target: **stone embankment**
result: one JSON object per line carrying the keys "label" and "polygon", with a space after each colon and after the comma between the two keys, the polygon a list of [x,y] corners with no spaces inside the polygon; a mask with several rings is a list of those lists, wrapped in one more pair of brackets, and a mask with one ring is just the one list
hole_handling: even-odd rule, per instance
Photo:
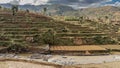
{"label": "stone embankment", "polygon": [[[2,61],[0,64],[0,68],[2,64],[2,66],[5,66],[7,65],[7,67],[2,67],[5,68],[16,68],[17,65],[17,68],[31,68],[31,66],[34,66],[32,68],[34,68],[35,65],[35,68],[40,68],[38,67],[47,68],[62,68],[62,65],[51,63],[46,61],[52,56],[48,55],[45,55],[37,54],[29,56],[24,56],[13,54],[0,54],[0,61]],[[13,64],[11,63],[15,63],[15,65]]]}
{"label": "stone embankment", "polygon": [[65,65],[75,65],[88,64],[97,64],[106,63],[113,62],[120,61],[120,55],[108,55],[104,56],[55,56],[49,59],[48,62],[51,62],[56,64]]}
{"label": "stone embankment", "polygon": [[3,60],[12,60],[19,61],[20,60],[25,61],[29,62],[27,61],[32,62],[36,62],[34,63],[38,62],[47,63],[51,65],[65,65],[63,66],[70,65],[74,65],[89,64],[99,64],[103,63],[112,62],[120,61],[120,55],[113,55],[99,56],[65,56],[55,55],[57,56],[53,55],[49,55],[37,54],[32,54],[28,56],[25,56],[13,54],[0,54],[0,58],[1,62]]}

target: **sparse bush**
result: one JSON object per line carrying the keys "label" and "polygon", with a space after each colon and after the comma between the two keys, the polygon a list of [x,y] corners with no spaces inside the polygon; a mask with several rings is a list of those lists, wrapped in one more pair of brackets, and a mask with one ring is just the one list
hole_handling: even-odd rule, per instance
{"label": "sparse bush", "polygon": [[75,18],[66,18],[65,21],[81,21],[79,19]]}
{"label": "sparse bush", "polygon": [[30,12],[29,9],[26,9],[26,13],[29,13]]}
{"label": "sparse bush", "polygon": [[45,6],[43,9],[44,14],[46,14],[47,10],[47,8]]}
{"label": "sparse bush", "polygon": [[3,6],[0,6],[0,10],[2,7]]}
{"label": "sparse bush", "polygon": [[70,45],[74,42],[72,40],[68,39],[61,39],[55,35],[54,36],[54,32],[50,30],[48,32],[44,33],[41,37],[42,40],[40,41],[43,41],[44,44],[55,45]]}
{"label": "sparse bush", "polygon": [[26,52],[28,48],[28,46],[20,44],[11,44],[11,46],[9,46],[7,50],[9,51],[7,52],[14,52],[17,53],[15,52],[19,53]]}
{"label": "sparse bush", "polygon": [[71,39],[60,39],[56,40],[57,45],[74,45],[73,40]]}
{"label": "sparse bush", "polygon": [[101,36],[97,36],[93,38],[95,39],[94,40],[95,44],[103,44],[103,38]]}
{"label": "sparse bush", "polygon": [[62,32],[68,32],[68,30],[64,29],[63,28]]}
{"label": "sparse bush", "polygon": [[117,42],[116,41],[111,39],[112,38],[107,37],[97,36],[95,37],[94,38],[94,43],[99,45],[112,44],[116,44]]}
{"label": "sparse bush", "polygon": [[0,46],[1,46],[5,47],[10,46],[11,43],[9,42],[0,42]]}
{"label": "sparse bush", "polygon": [[62,32],[68,32],[68,30],[64,27],[62,30]]}
{"label": "sparse bush", "polygon": [[45,44],[54,45],[55,36],[53,31],[52,30],[48,30],[47,32],[42,35],[42,39]]}
{"label": "sparse bush", "polygon": [[6,19],[2,17],[1,16],[0,21],[5,21]]}
{"label": "sparse bush", "polygon": [[12,5],[12,10],[14,16],[15,14],[18,10],[18,5]]}
{"label": "sparse bush", "polygon": [[39,43],[41,38],[40,35],[37,35],[33,36],[33,43]]}

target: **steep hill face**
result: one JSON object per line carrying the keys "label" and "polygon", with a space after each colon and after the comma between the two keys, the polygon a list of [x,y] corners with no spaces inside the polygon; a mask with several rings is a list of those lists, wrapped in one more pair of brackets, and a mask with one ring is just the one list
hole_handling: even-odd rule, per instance
{"label": "steep hill face", "polygon": [[66,15],[66,16],[70,14],[76,16],[84,15],[89,16],[93,15],[91,16],[103,16],[115,13],[116,12],[120,12],[120,8],[119,7],[109,6],[102,6],[104,7],[93,8],[89,8],[81,9],[75,12],[71,12],[73,11],[65,13]]}

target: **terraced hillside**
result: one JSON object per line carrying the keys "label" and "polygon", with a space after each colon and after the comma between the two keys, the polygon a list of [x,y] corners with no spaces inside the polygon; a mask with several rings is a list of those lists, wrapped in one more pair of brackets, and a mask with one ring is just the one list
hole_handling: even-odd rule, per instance
{"label": "terraced hillside", "polygon": [[[1,39],[1,43],[4,42],[12,41],[17,42],[24,42],[24,39],[22,39],[26,37],[26,36],[30,37],[34,35],[42,33],[42,32],[41,28],[45,27],[46,27],[48,26],[44,24],[48,24],[47,20],[48,21],[53,20],[44,16],[41,16],[30,13],[31,14],[27,14],[24,12],[18,12],[14,17],[11,12],[7,11],[0,11],[0,23]],[[42,27],[42,25],[45,25],[45,26]],[[41,22],[43,23],[38,23]]]}
{"label": "terraced hillside", "polygon": [[[103,32],[98,31],[95,29],[89,27],[78,25],[71,24],[61,21],[57,21],[52,19],[52,18],[44,16],[44,15],[32,13],[28,13],[24,11],[21,11],[17,12],[15,16],[13,16],[11,11],[9,10],[0,10],[0,45],[2,46],[6,46],[11,44],[12,43],[23,43],[28,45],[32,45],[32,43],[31,42],[35,40],[34,39],[33,37],[37,35],[41,35],[48,31],[48,30],[52,30],[53,31],[55,36],[58,36],[56,37],[61,39],[68,40],[73,40],[68,42],[64,41],[63,46],[67,44],[64,44],[65,42],[69,44],[69,42],[73,42],[71,43],[76,44],[76,41],[80,42],[79,39],[75,41],[76,40],[74,39],[79,37],[81,39],[82,37],[82,42],[85,41],[85,43],[81,43],[81,44],[85,44],[89,43],[88,39],[92,39],[97,36],[105,36],[107,35]],[[30,39],[30,42],[27,42],[29,41]],[[38,45],[40,44],[35,44]],[[59,45],[58,43],[57,45]]]}

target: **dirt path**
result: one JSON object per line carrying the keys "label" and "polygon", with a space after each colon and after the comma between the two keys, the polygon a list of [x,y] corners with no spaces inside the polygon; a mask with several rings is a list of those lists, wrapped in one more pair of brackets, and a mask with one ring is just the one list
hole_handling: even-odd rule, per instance
{"label": "dirt path", "polygon": [[96,64],[92,64],[82,65],[75,66],[77,67],[86,68],[120,68],[120,62],[111,62],[109,63]]}
{"label": "dirt path", "polygon": [[36,64],[29,63],[21,62],[10,61],[6,61],[4,62],[0,62],[0,68],[56,68],[56,67],[44,65]]}
{"label": "dirt path", "polygon": [[104,56],[55,56],[49,59],[48,62],[50,62],[63,65],[73,65],[86,64],[98,64],[110,62],[120,61],[120,55],[108,55]]}

